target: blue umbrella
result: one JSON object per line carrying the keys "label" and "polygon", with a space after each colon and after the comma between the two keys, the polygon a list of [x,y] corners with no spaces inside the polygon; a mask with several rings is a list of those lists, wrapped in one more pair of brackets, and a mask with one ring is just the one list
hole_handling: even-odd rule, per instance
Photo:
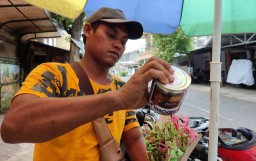
{"label": "blue umbrella", "polygon": [[144,1],[140,0],[122,0],[124,1],[116,0],[95,0],[97,1],[92,0],[88,0],[85,9],[87,16],[89,16],[96,10],[101,7],[109,7],[114,8],[121,9],[129,20],[135,20],[141,22],[143,26],[145,32],[153,33],[170,34],[176,31],[176,30],[179,25],[180,17],[181,19],[182,0],[157,0],[159,1],[152,0],[148,0]]}

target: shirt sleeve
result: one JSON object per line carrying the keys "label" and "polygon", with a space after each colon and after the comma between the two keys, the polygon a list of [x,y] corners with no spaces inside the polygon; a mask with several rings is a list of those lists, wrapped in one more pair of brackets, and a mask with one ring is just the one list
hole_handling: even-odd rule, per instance
{"label": "shirt sleeve", "polygon": [[58,96],[60,92],[60,83],[58,78],[56,78],[57,73],[55,71],[53,66],[50,66],[46,64],[41,64],[31,71],[29,75],[27,76],[25,81],[23,82],[22,86],[19,91],[15,94],[13,98],[18,95],[26,93],[29,94],[33,94],[38,96],[39,97],[49,97]]}
{"label": "shirt sleeve", "polygon": [[129,130],[135,127],[140,127],[138,121],[136,117],[136,114],[134,110],[127,110],[126,112],[125,123],[124,132]]}

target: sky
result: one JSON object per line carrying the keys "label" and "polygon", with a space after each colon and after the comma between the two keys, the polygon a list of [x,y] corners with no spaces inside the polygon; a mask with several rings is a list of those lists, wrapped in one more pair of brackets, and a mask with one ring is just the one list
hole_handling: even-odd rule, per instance
{"label": "sky", "polygon": [[140,39],[136,40],[128,40],[127,44],[126,45],[126,49],[124,53],[130,52],[136,50],[143,50],[141,49],[145,48],[145,39]]}

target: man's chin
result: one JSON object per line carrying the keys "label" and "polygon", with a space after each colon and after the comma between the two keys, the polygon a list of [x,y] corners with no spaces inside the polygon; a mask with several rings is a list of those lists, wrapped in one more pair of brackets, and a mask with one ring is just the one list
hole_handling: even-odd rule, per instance
{"label": "man's chin", "polygon": [[109,58],[110,59],[105,59],[100,62],[99,62],[101,66],[107,69],[108,67],[108,69],[113,67],[114,65],[115,67],[115,63],[116,65],[119,59]]}
{"label": "man's chin", "polygon": [[[105,62],[104,67],[109,69],[110,68],[114,67],[116,63],[115,61],[115,63],[109,62],[107,63],[106,64]],[[102,64],[102,66],[103,66],[103,65]]]}
{"label": "man's chin", "polygon": [[108,60],[110,61],[106,62],[106,66],[107,65],[110,67],[112,67],[116,65],[119,59],[114,59],[116,60],[111,59],[113,60]]}

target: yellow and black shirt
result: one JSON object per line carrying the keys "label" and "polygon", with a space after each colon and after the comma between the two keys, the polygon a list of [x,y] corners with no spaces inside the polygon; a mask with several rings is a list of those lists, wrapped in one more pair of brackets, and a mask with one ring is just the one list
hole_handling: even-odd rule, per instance
{"label": "yellow and black shirt", "polygon": [[[95,161],[99,160],[98,143],[97,137],[92,123],[90,122],[79,127],[63,135],[49,141],[42,143],[37,143],[35,146],[34,157],[34,161]],[[42,97],[72,97],[84,95],[84,91],[80,90],[78,78],[72,68],[69,64],[53,63],[44,63],[35,68],[27,77],[21,88],[15,96],[26,93],[33,94]],[[120,143],[122,133],[131,129],[139,126],[134,110],[121,110],[120,111],[116,111],[104,116],[108,126],[114,138]],[[100,85],[90,80],[95,93],[99,93],[116,90],[124,85],[123,81],[112,74],[112,82],[106,86]]]}

